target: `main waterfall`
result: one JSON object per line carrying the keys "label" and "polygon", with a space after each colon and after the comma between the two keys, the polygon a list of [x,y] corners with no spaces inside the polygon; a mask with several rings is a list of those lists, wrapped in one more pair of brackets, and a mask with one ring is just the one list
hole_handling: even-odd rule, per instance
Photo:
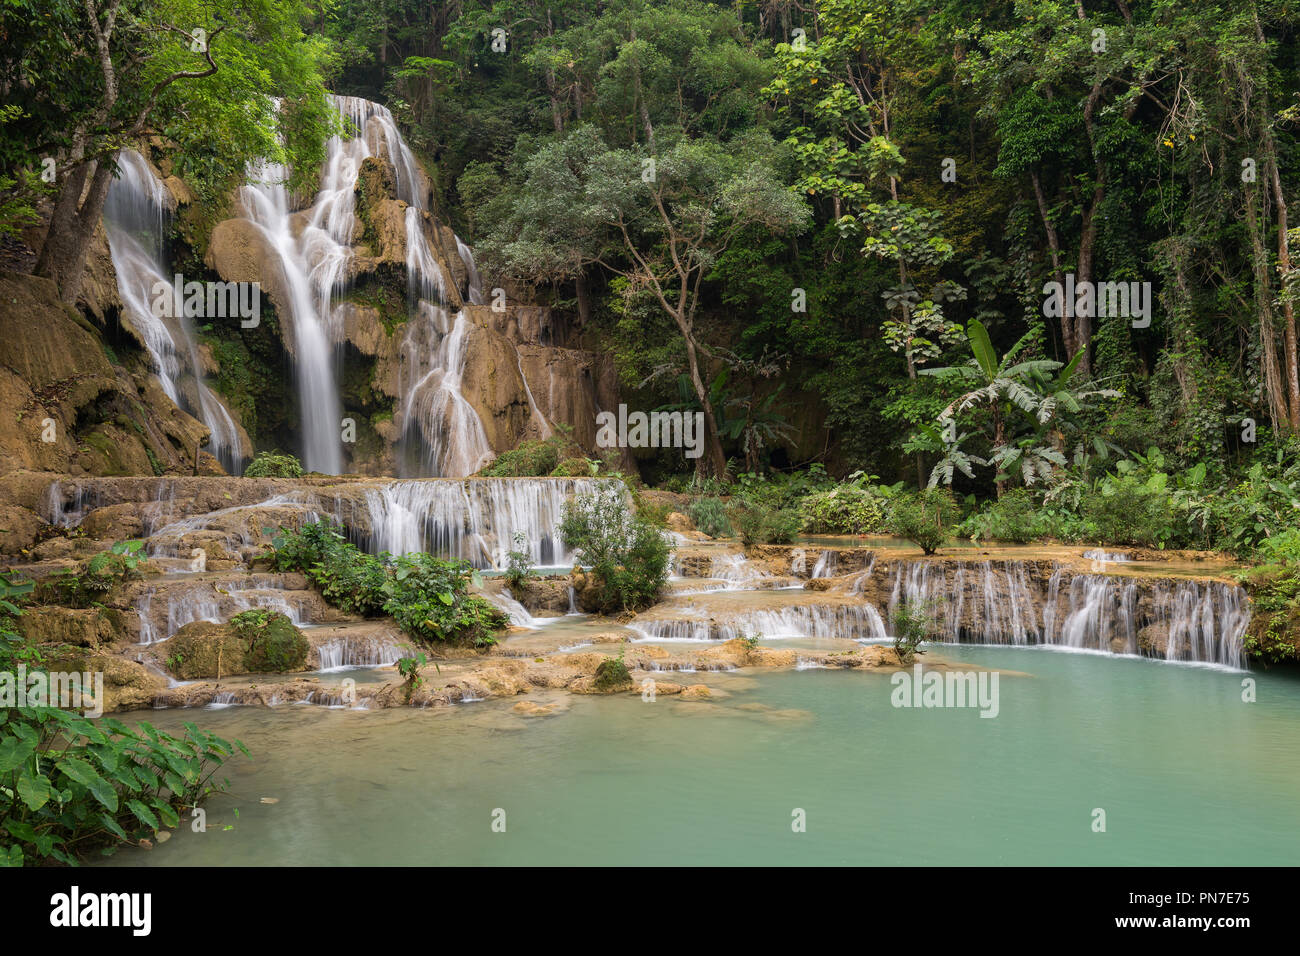
{"label": "main waterfall", "polygon": [[118,171],[105,203],[104,222],[125,317],[144,342],[165,393],[186,411],[195,411],[211,432],[208,449],[228,471],[238,473],[246,456],[235,422],[222,401],[205,385],[194,330],[182,302],[169,309],[154,309],[155,286],[160,283],[171,291],[174,282],[165,263],[165,238],[171,213],[167,189],[137,150],[123,149],[117,155]]}
{"label": "main waterfall", "polygon": [[[344,470],[339,378],[344,329],[338,298],[347,287],[356,223],[355,191],[363,161],[378,156],[392,164],[398,199],[406,203],[405,232],[409,319],[406,331],[402,394],[395,416],[406,433],[421,435],[426,449],[421,475],[460,477],[472,473],[490,461],[492,454],[479,416],[459,392],[468,322],[462,311],[451,316],[446,307],[453,284],[434,255],[426,232],[427,182],[388,108],[358,97],[333,98],[350,135],[331,138],[318,192],[307,210],[296,210],[287,187],[288,171],[278,164],[262,163],[241,192],[249,218],[260,227],[281,263],[288,316],[302,426],[302,456],[307,469],[336,475]],[[469,277],[464,291],[455,290],[455,301],[481,302],[477,272],[467,247],[457,239],[457,250]]]}

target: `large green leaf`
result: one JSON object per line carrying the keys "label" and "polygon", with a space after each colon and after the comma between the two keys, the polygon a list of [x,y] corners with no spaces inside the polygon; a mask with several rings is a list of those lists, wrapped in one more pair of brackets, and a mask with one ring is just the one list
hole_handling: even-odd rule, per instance
{"label": "large green leaf", "polygon": [[66,757],[58,761],[57,767],[71,779],[87,788],[98,801],[107,809],[114,812],[118,809],[118,796],[113,786],[88,764],[78,758]]}
{"label": "large green leaf", "polygon": [[16,792],[20,799],[32,810],[38,810],[50,799],[52,787],[46,777],[24,770],[16,783]]}
{"label": "large green leaf", "polygon": [[999,365],[996,354],[985,326],[978,319],[972,319],[968,325],[968,337],[974,357],[988,380],[992,380],[997,377]]}

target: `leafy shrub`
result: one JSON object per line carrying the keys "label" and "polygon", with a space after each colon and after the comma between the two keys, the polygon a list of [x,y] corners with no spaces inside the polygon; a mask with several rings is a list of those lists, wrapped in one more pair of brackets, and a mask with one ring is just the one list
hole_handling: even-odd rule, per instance
{"label": "leafy shrub", "polygon": [[468,593],[468,586],[477,576],[469,564],[461,560],[443,561],[422,553],[414,553],[395,559],[392,575],[384,589],[388,598],[383,608],[405,632],[421,640],[485,647],[496,643],[495,633],[508,626],[508,615],[483,598]]}
{"label": "leafy shrub", "polygon": [[1108,476],[1098,484],[1097,490],[1082,501],[1082,512],[1100,544],[1122,544],[1163,548],[1172,541],[1174,529],[1172,506],[1167,487],[1167,474],[1157,473],[1144,481],[1134,474]]}
{"label": "leafy shrub", "polygon": [[523,441],[517,448],[502,453],[486,468],[480,474],[489,477],[536,477],[550,475],[558,466],[561,452],[567,443],[563,437],[553,436],[545,439]]}
{"label": "leafy shrub", "polygon": [[659,529],[645,519],[630,513],[623,497],[615,488],[602,487],[594,493],[576,496],[566,502],[559,532],[566,546],[575,552],[575,560],[580,567],[588,568],[600,583],[599,609],[603,614],[615,610],[639,610],[656,601],[667,579],[669,547]]}
{"label": "leafy shrub", "polygon": [[533,574],[530,553],[524,549],[527,541],[523,532],[516,531],[513,537],[514,549],[507,553],[507,566],[504,577],[509,587],[516,592],[524,587]]}
{"label": "leafy shrub", "polygon": [[139,578],[139,565],[145,560],[142,554],[143,542],[139,540],[116,542],[110,549],[97,554],[73,568],[52,574],[39,591],[42,598],[72,607],[84,607],[101,598],[125,582]]}
{"label": "leafy shrub", "polygon": [[440,561],[420,552],[393,559],[391,555],[372,556],[361,551],[330,524],[315,523],[294,531],[281,530],[272,539],[271,563],[276,569],[304,571],[328,602],[350,613],[373,614],[382,612],[391,616],[404,631],[420,640],[486,646],[496,642],[493,633],[507,626],[508,617],[489,602],[467,592],[471,583],[480,584],[479,576],[466,561]]}
{"label": "leafy shrub", "polygon": [[913,663],[917,655],[925,653],[918,648],[922,642],[931,638],[933,627],[933,619],[932,608],[924,602],[911,602],[900,600],[891,618],[891,625],[894,632],[894,647],[902,664],[909,665]]}
{"label": "leafy shrub", "polygon": [[280,530],[272,539],[271,566],[282,571],[302,571],[317,586],[326,600],[346,612],[368,616],[378,614],[387,598],[384,587],[387,580],[386,555],[377,557],[362,551],[346,539],[335,526],[322,522],[306,524],[297,531]]}
{"label": "leafy shrub", "polygon": [[262,451],[247,466],[244,473],[244,477],[253,478],[260,477],[299,478],[304,474],[302,466],[298,458],[290,454]]}
{"label": "leafy shrub", "polygon": [[1037,507],[1031,492],[1024,488],[1015,488],[1005,493],[1001,498],[987,504],[984,510],[973,515],[964,522],[962,530],[972,537],[1020,543],[1030,542],[1040,535]]}
{"label": "leafy shrub", "polygon": [[769,507],[753,500],[741,499],[733,503],[730,515],[742,541],[747,547],[758,543],[781,544],[792,542],[799,531],[799,518],[794,512]]}
{"label": "leafy shrub", "polygon": [[[50,706],[0,709],[0,861],[0,865],[49,864],[76,865],[96,849],[107,856],[122,842],[137,843],[161,828],[179,827],[181,811],[198,805],[207,795],[222,788],[211,781],[214,773],[236,749],[248,753],[241,742],[230,743],[187,722],[179,739],[141,722],[133,729],[109,716],[94,721]],[[39,651],[23,643],[11,625],[20,608],[0,596],[0,670],[11,670],[20,662],[30,667],[40,665]],[[5,578],[0,593],[12,596],[12,582]]]}
{"label": "leafy shrub", "polygon": [[688,506],[687,511],[689,516],[697,529],[713,538],[729,537],[734,533],[727,515],[726,506],[718,497],[702,497],[694,499]]}
{"label": "leafy shrub", "polygon": [[799,502],[798,510],[803,530],[811,533],[830,534],[868,534],[884,530],[886,525],[884,504],[881,499],[869,490],[849,485],[841,485],[826,491],[811,492]]}
{"label": "leafy shrub", "polygon": [[284,613],[260,609],[251,609],[233,616],[229,622],[245,645],[245,669],[251,673],[285,672],[301,668],[306,660],[309,649],[308,641]]}
{"label": "leafy shrub", "polygon": [[561,459],[550,474],[556,477],[581,477],[590,476],[594,473],[593,464],[598,471],[600,462],[594,463],[585,458],[579,457],[569,457]]}
{"label": "leafy shrub", "polygon": [[892,500],[889,518],[889,529],[895,534],[919,545],[927,555],[935,553],[949,538],[959,513],[956,502],[949,489],[936,487],[899,495]]}
{"label": "leafy shrub", "polygon": [[801,499],[811,493],[830,489],[835,484],[820,463],[813,463],[806,471],[789,473],[770,472],[762,474],[744,473],[737,476],[734,492],[737,496],[771,509],[779,510],[796,508]]}
{"label": "leafy shrub", "polygon": [[1300,567],[1300,529],[1290,528],[1262,540],[1256,550],[1257,556],[1266,563]]}
{"label": "leafy shrub", "polygon": [[618,689],[631,683],[631,677],[624,660],[622,648],[616,657],[608,658],[600,662],[596,669],[593,683],[595,688],[602,691]]}

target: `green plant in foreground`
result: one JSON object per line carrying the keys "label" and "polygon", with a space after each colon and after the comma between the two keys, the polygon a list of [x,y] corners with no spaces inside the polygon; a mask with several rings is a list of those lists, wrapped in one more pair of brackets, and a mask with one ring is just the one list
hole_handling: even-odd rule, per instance
{"label": "green plant in foreground", "polygon": [[244,477],[248,478],[263,477],[294,478],[302,477],[304,473],[302,466],[298,458],[290,454],[281,454],[277,452],[262,451],[245,468]]}
{"label": "green plant in foreground", "polygon": [[891,626],[894,632],[894,648],[903,666],[912,664],[916,656],[923,653],[919,648],[921,643],[930,638],[933,628],[933,608],[929,603],[900,600],[891,618]]}
{"label": "green plant in foreground", "polygon": [[507,553],[507,566],[504,577],[509,587],[515,592],[519,592],[534,575],[531,565],[531,554],[525,550],[526,544],[526,537],[522,531],[515,531],[512,537],[514,548]]}

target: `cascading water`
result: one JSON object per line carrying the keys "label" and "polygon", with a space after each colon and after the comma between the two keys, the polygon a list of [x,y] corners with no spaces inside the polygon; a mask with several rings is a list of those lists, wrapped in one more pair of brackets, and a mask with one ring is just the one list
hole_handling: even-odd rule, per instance
{"label": "cascading water", "polygon": [[395,554],[422,551],[439,556],[463,558],[480,567],[503,567],[518,531],[534,566],[571,565],[572,557],[556,535],[565,501],[574,495],[592,493],[601,483],[601,479],[570,478],[532,479],[411,480],[390,482],[366,492],[364,516],[344,513],[336,515],[346,526],[369,528],[367,544],[372,553],[386,551]]}
{"label": "cascading water", "polygon": [[775,639],[801,637],[854,639],[865,641],[882,641],[887,639],[886,627],[878,611],[870,604],[855,605],[798,605],[749,611],[728,616],[691,617],[689,611],[680,617],[638,620],[628,625],[642,640],[702,642],[757,637]]}
{"label": "cascading water", "polygon": [[176,298],[168,310],[154,309],[155,288],[160,282],[174,296],[173,276],[167,274],[164,251],[165,237],[170,216],[170,203],[166,188],[138,151],[125,149],[117,155],[118,171],[105,203],[104,221],[125,315],[145,343],[165,393],[183,409],[194,411],[182,384],[192,378],[198,417],[211,430],[208,449],[229,473],[240,473],[245,457],[235,421],[222,401],[203,383],[196,339],[183,302]]}
{"label": "cascading water", "polygon": [[1218,581],[1169,581],[1075,573],[1058,566],[1044,587],[1032,585],[1026,566],[1020,562],[963,562],[950,566],[934,562],[906,562],[896,568],[889,602],[890,616],[901,600],[930,607],[944,640],[1017,645],[1042,644],[1068,648],[1161,657],[1168,660],[1205,663],[1244,668],[1243,638],[1250,616],[1243,588]]}
{"label": "cascading water", "polygon": [[405,435],[417,431],[423,441],[422,474],[445,477],[462,477],[476,472],[491,460],[492,454],[481,419],[461,392],[461,377],[464,365],[466,342],[472,325],[462,311],[453,316],[445,309],[421,300],[417,313],[410,321],[402,352],[403,360],[401,393],[404,397],[398,419]]}
{"label": "cascading water", "polygon": [[[445,440],[433,443],[428,474],[469,475],[491,456],[480,420],[458,391],[468,322],[459,314],[452,321],[439,311],[447,296],[447,279],[430,247],[425,232],[426,182],[389,109],[358,97],[334,97],[334,103],[354,135],[330,139],[319,189],[300,226],[286,185],[287,171],[280,165],[264,163],[255,170],[242,193],[249,218],[261,228],[280,259],[289,314],[303,428],[303,457],[309,469],[333,474],[343,471],[338,384],[343,325],[336,301],[347,281],[356,216],[354,192],[362,162],[370,156],[384,156],[393,166],[398,198],[408,204],[405,216],[406,257],[412,318],[408,328],[407,364],[409,375],[402,390],[415,414],[404,414],[407,421],[418,421],[427,439],[432,432]],[[466,262],[470,300],[481,299],[471,255]]]}

